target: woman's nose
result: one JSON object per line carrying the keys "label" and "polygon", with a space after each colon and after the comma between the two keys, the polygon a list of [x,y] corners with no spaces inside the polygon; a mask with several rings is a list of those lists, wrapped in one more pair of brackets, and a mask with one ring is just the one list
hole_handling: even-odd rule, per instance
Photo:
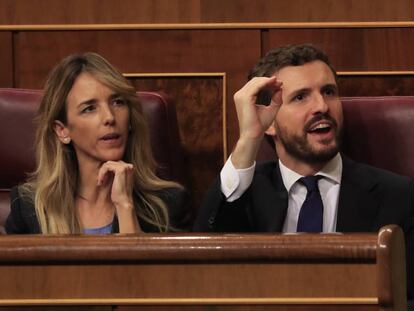
{"label": "woman's nose", "polygon": [[114,114],[111,108],[107,105],[104,105],[102,111],[102,119],[104,124],[106,125],[110,125],[114,124],[115,120]]}

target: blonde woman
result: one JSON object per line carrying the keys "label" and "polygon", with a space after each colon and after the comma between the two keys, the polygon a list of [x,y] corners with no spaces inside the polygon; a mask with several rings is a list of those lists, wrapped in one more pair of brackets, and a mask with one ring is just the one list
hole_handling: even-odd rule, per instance
{"label": "blonde woman", "polygon": [[44,93],[38,112],[37,119],[38,125],[35,144],[37,168],[26,183],[12,190],[12,201],[11,212],[6,223],[6,232],[16,233],[70,234],[74,233],[101,234],[118,232],[123,233],[138,233],[151,231],[168,231],[171,227],[169,209],[183,211],[184,191],[178,184],[158,178],[155,174],[155,164],[151,154],[148,130],[135,90],[119,72],[102,57],[94,53],[88,53],[81,55],[71,55],[59,63],[51,72],[45,86]]}

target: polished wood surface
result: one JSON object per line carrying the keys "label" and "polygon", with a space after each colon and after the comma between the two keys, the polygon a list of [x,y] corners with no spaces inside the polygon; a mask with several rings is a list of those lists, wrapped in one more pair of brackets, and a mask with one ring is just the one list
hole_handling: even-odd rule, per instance
{"label": "polished wood surface", "polygon": [[339,89],[342,96],[412,96],[414,93],[414,79],[413,75],[392,75],[388,76],[378,75],[361,76],[351,75],[349,76],[340,76],[338,80]]}
{"label": "polished wood surface", "polygon": [[288,44],[312,43],[322,48],[329,56],[336,70],[343,71],[410,70],[414,70],[414,58],[410,56],[414,51],[414,45],[406,43],[414,41],[414,28],[375,28],[353,29],[328,29],[273,29],[269,30],[269,49]]}
{"label": "polished wood surface", "polygon": [[141,305],[143,310],[149,306],[199,306],[201,311],[203,306],[226,306],[230,310],[246,310],[246,306],[251,306],[252,310],[265,310],[268,306],[281,307],[293,306],[298,310],[305,305],[315,308],[319,306],[352,307],[362,306],[363,310],[374,306],[390,307],[400,311],[405,305],[405,277],[404,246],[402,230],[395,226],[386,226],[378,234],[302,234],[286,235],[276,234],[222,235],[214,234],[178,235],[166,234],[138,236],[0,236],[0,305],[85,305]]}
{"label": "polished wood surface", "polygon": [[1,0],[0,5],[0,24],[95,24],[146,23],[198,23],[243,22],[247,23],[262,22],[303,22],[326,21],[407,21],[414,20],[414,13],[411,0],[398,0],[394,1],[382,0],[315,0],[311,1],[305,0],[278,1],[258,0],[253,1],[247,0],[147,0],[123,0],[121,4],[118,0],[73,0],[61,1],[47,0],[37,1],[15,0]]}
{"label": "polished wood surface", "polygon": [[303,22],[326,21],[402,21],[413,20],[412,2],[408,0],[399,0],[392,2],[384,0],[367,0],[363,1],[353,0],[311,0],[276,1],[258,0],[254,1],[244,0],[221,1],[219,0],[206,0],[202,2],[203,6],[203,22],[210,22],[224,21],[229,22]]}

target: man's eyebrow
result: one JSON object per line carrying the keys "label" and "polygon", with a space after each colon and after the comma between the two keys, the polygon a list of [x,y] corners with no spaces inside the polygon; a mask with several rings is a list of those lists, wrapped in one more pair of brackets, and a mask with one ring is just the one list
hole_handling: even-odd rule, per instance
{"label": "man's eyebrow", "polygon": [[338,88],[337,84],[331,83],[330,84],[326,84],[322,86],[322,88],[326,88],[330,87],[328,88],[338,89]]}
{"label": "man's eyebrow", "polygon": [[293,91],[288,94],[288,96],[289,98],[293,96],[297,96],[295,95],[302,93],[307,93],[311,91],[311,89],[309,88],[300,88],[302,89],[298,89]]}

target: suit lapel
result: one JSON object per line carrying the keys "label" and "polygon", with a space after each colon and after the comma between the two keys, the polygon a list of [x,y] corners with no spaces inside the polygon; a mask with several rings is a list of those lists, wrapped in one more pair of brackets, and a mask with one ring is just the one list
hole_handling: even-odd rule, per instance
{"label": "suit lapel", "polygon": [[336,231],[341,232],[368,232],[373,230],[373,225],[375,221],[379,205],[379,201],[377,195],[377,182],[369,173],[356,163],[343,156],[343,171],[339,199]]}
{"label": "suit lapel", "polygon": [[254,231],[265,232],[281,232],[283,227],[284,222],[288,205],[288,195],[283,183],[278,163],[276,164],[273,170],[269,172],[270,176],[266,176],[258,175],[256,181],[252,185],[252,196],[253,202],[252,202],[254,223],[256,227]]}

